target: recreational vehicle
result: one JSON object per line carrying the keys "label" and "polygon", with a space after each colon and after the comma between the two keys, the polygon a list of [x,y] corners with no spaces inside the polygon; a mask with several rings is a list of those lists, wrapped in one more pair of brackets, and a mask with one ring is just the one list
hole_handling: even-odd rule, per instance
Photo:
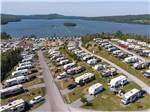
{"label": "recreational vehicle", "polygon": [[128,83],[128,81],[126,77],[122,75],[120,76],[115,78],[110,81],[110,90],[112,91],[118,87],[122,85],[124,85]]}
{"label": "recreational vehicle", "polygon": [[64,70],[68,71],[67,70],[76,66],[76,64],[74,63],[69,63],[65,65],[64,64],[64,68],[63,66]]}
{"label": "recreational vehicle", "polygon": [[121,100],[122,103],[126,105],[127,104],[131,103],[135,101],[142,96],[141,91],[135,88],[131,90],[123,95],[123,98]]}
{"label": "recreational vehicle", "polygon": [[19,84],[26,82],[28,79],[28,77],[24,76],[19,76],[11,79],[9,79],[4,82],[4,86],[7,87],[8,87]]}
{"label": "recreational vehicle", "polygon": [[84,84],[89,82],[95,79],[95,78],[94,74],[90,73],[86,73],[80,76],[75,78],[75,83],[79,85],[84,85]]}
{"label": "recreational vehicle", "polygon": [[104,77],[113,76],[117,74],[117,69],[115,68],[109,68],[103,71],[102,72],[102,76]]}
{"label": "recreational vehicle", "polygon": [[80,66],[79,67],[75,67],[67,70],[67,73],[71,75],[77,74],[83,72],[85,70],[84,67]]}
{"label": "recreational vehicle", "polygon": [[139,61],[138,57],[134,56],[130,56],[132,57],[128,57],[123,60],[127,63],[135,63]]}
{"label": "recreational vehicle", "polygon": [[26,62],[22,63],[19,63],[19,66],[23,66],[28,65],[33,63],[29,61]]}
{"label": "recreational vehicle", "polygon": [[13,77],[24,76],[28,75],[30,73],[28,69],[22,69],[24,70],[19,70],[12,72],[12,75]]}
{"label": "recreational vehicle", "polygon": [[93,58],[94,59],[87,60],[87,64],[92,65],[96,64],[98,60]]}
{"label": "recreational vehicle", "polygon": [[98,83],[95,84],[89,87],[88,91],[90,95],[95,95],[100,92],[104,90],[102,89],[104,89],[102,84]]}
{"label": "recreational vehicle", "polygon": [[25,110],[25,105],[26,107],[25,102],[23,99],[18,99],[16,100],[11,102],[6,105],[1,106],[0,108],[0,112],[24,112]]}
{"label": "recreational vehicle", "polygon": [[5,88],[0,90],[1,97],[5,97],[19,93],[23,92],[24,90],[22,85],[20,84],[21,85],[17,85]]}
{"label": "recreational vehicle", "polygon": [[98,71],[103,70],[107,68],[107,65],[103,64],[96,64],[93,68],[93,69]]}
{"label": "recreational vehicle", "polygon": [[34,67],[32,64],[27,64],[29,65],[21,66],[16,68],[16,72],[17,70],[30,69]]}

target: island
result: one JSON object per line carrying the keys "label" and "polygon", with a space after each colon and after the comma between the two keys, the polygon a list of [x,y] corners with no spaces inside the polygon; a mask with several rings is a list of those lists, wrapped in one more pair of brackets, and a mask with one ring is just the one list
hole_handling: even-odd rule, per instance
{"label": "island", "polygon": [[69,26],[73,27],[76,26],[76,23],[70,22],[64,22],[64,26],[65,26],[69,27],[67,26],[71,27]]}

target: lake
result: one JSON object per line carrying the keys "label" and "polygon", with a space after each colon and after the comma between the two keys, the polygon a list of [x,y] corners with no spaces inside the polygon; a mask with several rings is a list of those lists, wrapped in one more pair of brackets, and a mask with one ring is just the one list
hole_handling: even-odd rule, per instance
{"label": "lake", "polygon": [[[145,35],[149,35],[150,33],[150,25],[133,24],[121,23],[110,22],[98,21],[93,21],[74,19],[56,19],[50,20],[42,19],[24,19],[19,22],[11,22],[5,25],[3,25],[1,26],[1,30],[2,32],[6,32],[10,34],[14,37],[21,37],[24,35],[28,35],[34,34],[39,37],[48,36],[55,36],[53,35],[60,36],[79,36],[84,35],[88,33],[105,32],[115,32],[119,30],[120,30],[125,33],[133,33]],[[77,24],[77,26],[73,27],[66,27],[62,24],[67,21],[69,21]]]}

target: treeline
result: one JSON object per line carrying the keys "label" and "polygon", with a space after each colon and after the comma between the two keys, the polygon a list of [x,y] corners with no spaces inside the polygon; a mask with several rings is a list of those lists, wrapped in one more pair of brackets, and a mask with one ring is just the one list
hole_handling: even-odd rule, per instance
{"label": "treeline", "polygon": [[119,22],[124,23],[129,23],[144,24],[150,24],[150,14],[136,15],[131,15],[115,16],[106,16],[100,17],[102,16],[96,17],[91,17],[75,16],[66,16],[58,14],[54,14],[38,15],[15,15],[5,14],[1,14],[1,24],[8,24],[6,23],[11,22],[20,21],[22,19],[77,19],[88,20],[103,21]]}
{"label": "treeline", "polygon": [[1,39],[8,40],[6,39],[11,39],[12,37],[8,34],[6,32],[2,32],[1,35]]}
{"label": "treeline", "polygon": [[1,24],[3,25],[8,23],[9,22],[16,22],[22,20],[20,18],[14,15],[9,15],[1,14]]}
{"label": "treeline", "polygon": [[95,38],[110,39],[114,38],[124,40],[130,39],[134,39],[149,43],[150,43],[150,36],[147,36],[135,34],[126,34],[120,31],[118,31],[114,33],[104,32],[94,34],[90,34],[89,36],[89,34],[84,36],[81,38],[82,42],[82,45],[87,45],[85,44],[91,41]]}
{"label": "treeline", "polygon": [[21,53],[22,49],[18,48],[14,50],[13,49],[11,50],[6,51],[8,52],[1,53],[1,81],[2,81],[7,77],[9,72],[13,69],[13,67],[17,65],[18,63],[22,58],[21,57]]}

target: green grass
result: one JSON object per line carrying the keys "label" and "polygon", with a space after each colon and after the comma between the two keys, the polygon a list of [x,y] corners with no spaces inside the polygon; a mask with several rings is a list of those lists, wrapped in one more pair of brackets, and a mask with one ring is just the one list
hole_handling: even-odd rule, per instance
{"label": "green grass", "polygon": [[30,87],[30,86],[42,83],[44,83],[44,80],[40,78],[37,78],[33,80],[22,84],[24,88]]}

